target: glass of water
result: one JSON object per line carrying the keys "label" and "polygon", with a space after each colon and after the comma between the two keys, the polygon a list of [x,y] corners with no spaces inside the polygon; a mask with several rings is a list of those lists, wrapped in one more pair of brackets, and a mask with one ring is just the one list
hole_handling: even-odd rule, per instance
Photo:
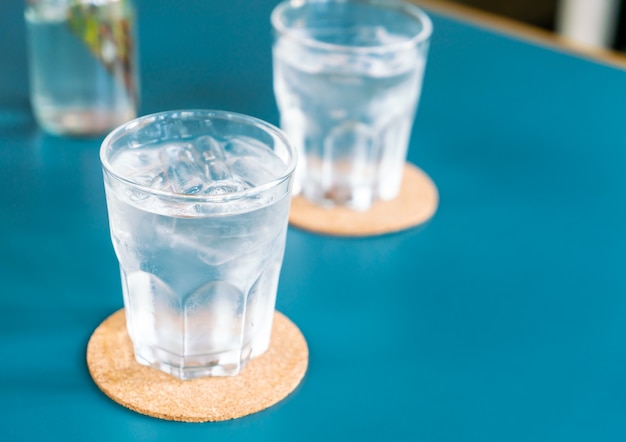
{"label": "glass of water", "polygon": [[101,153],[112,243],[120,265],[127,326],[137,361],[183,379],[238,374],[247,361],[265,352],[269,345],[278,281],[284,251],[293,176],[297,155],[281,130],[255,118],[221,111],[190,110],[164,112],[135,119],[111,132],[103,142]]}
{"label": "glass of water", "polygon": [[138,104],[138,91],[137,56],[135,32],[135,10],[132,0],[27,0],[25,14],[28,36],[31,100],[34,115],[40,126],[48,132],[59,135],[90,136],[103,134],[123,123],[135,118]]}
{"label": "glass of water", "polygon": [[274,30],[273,58],[274,62],[274,90],[280,113],[280,125],[301,152],[293,191],[321,206],[343,206],[362,211],[367,210],[375,200],[393,200],[399,192],[412,127],[419,97],[432,27],[430,19],[417,7],[403,1],[359,0],[292,0],[281,3],[274,9],[271,19]]}

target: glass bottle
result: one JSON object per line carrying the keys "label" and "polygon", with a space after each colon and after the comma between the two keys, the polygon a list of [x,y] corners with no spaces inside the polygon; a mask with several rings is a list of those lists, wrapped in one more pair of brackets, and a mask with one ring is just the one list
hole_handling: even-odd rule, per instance
{"label": "glass bottle", "polygon": [[53,134],[85,136],[102,134],[136,116],[138,101],[138,87],[136,61],[135,26],[135,12],[131,0],[27,0],[25,15],[29,40],[29,59],[32,108],[36,119],[42,128]]}

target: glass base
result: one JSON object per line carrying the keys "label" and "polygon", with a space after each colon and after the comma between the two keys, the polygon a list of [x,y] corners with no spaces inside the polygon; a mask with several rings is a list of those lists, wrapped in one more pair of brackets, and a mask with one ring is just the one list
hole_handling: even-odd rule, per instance
{"label": "glass base", "polygon": [[239,374],[246,364],[251,358],[251,350],[246,351],[246,354],[242,354],[238,351],[233,351],[207,355],[188,356],[184,358],[157,347],[135,347],[134,350],[137,363],[157,369],[182,380],[189,380],[202,377],[211,376],[234,376]]}
{"label": "glass base", "polygon": [[109,110],[89,109],[77,109],[55,109],[39,110],[36,114],[36,118],[39,125],[47,132],[56,135],[81,136],[96,136],[105,134],[116,127],[134,118],[136,113],[131,109],[113,112]]}

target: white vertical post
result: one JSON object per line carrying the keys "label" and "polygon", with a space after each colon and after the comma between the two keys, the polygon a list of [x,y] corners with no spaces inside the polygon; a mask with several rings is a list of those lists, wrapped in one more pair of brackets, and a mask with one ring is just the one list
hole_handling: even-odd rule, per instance
{"label": "white vertical post", "polygon": [[610,48],[614,40],[618,18],[620,0],[559,0],[557,8],[557,20],[556,27],[558,33],[572,40],[584,44],[604,48]]}

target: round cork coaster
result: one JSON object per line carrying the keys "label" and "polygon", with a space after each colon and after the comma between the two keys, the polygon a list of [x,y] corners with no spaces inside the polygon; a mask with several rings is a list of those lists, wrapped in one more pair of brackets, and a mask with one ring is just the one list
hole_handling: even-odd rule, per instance
{"label": "round cork coaster", "polygon": [[306,371],[308,363],[308,348],[305,340],[299,329],[287,317],[275,311],[270,347],[264,354],[250,361],[239,375],[230,377],[207,377],[183,381],[160,371],[140,364],[134,358],[133,347],[127,332],[124,312],[122,308],[106,319],[93,333],[87,346],[87,361],[90,374],[100,389],[113,400],[130,409],[143,414],[167,420],[190,422],[222,421],[242,417],[265,409],[281,401],[299,385]]}
{"label": "round cork coaster", "polygon": [[315,205],[301,196],[293,197],[289,219],[290,225],[309,231],[324,234],[340,236],[372,236],[396,232],[417,226],[429,220],[437,210],[439,199],[437,187],[427,174],[419,168],[406,162],[403,174],[403,178],[399,195],[392,201],[376,201],[370,209],[364,212],[359,212],[343,207],[327,208]]}

